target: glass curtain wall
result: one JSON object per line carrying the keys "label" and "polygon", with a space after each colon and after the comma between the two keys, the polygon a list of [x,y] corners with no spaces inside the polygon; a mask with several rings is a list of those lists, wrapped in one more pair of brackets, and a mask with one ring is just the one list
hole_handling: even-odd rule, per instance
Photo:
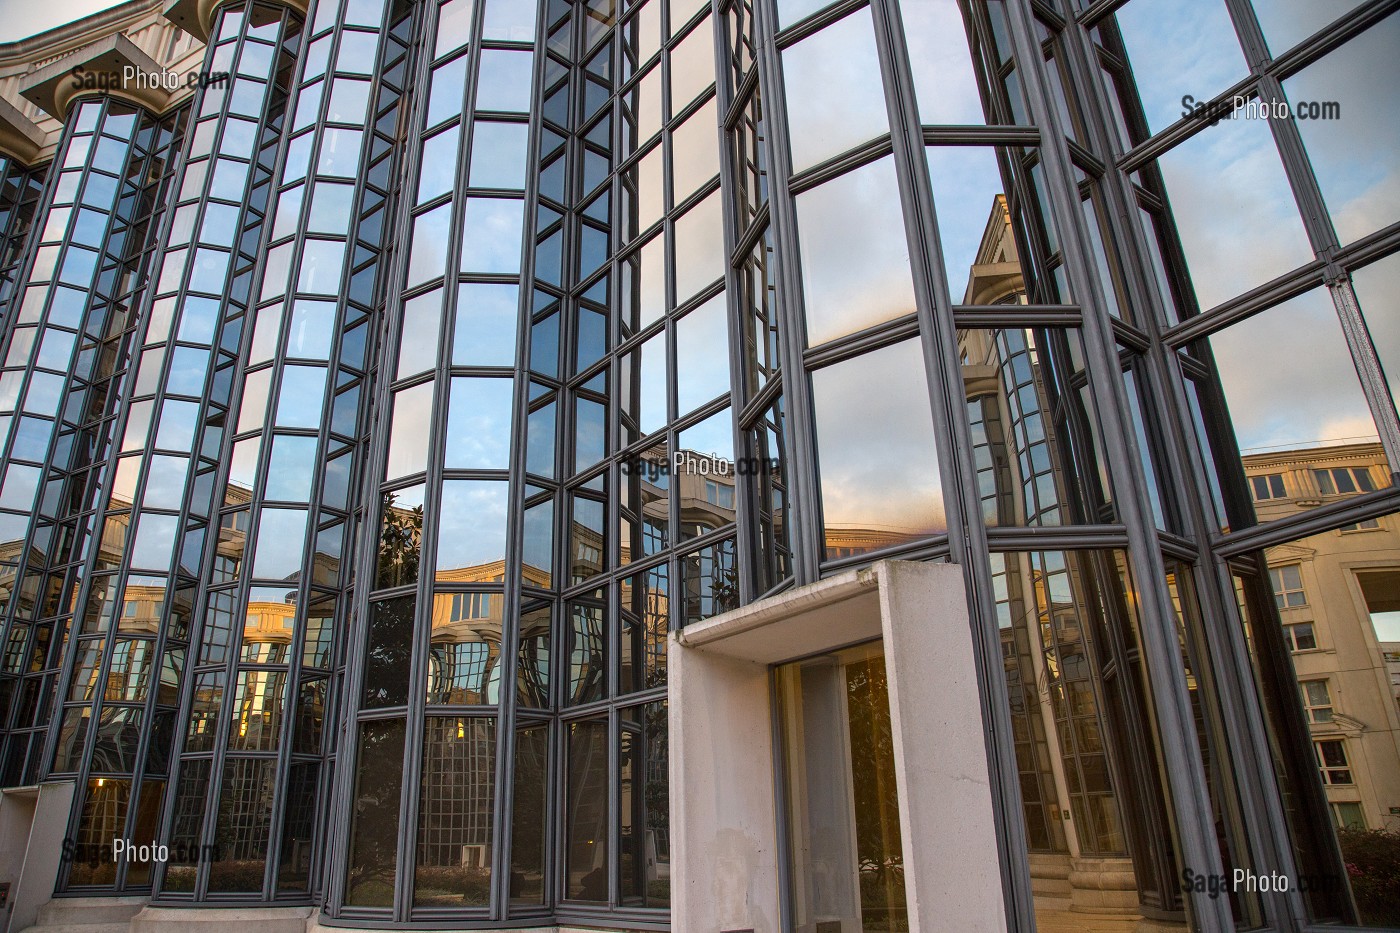
{"label": "glass curtain wall", "polygon": [[8,303],[16,290],[19,269],[30,229],[38,209],[50,163],[31,167],[12,156],[0,155],[0,314],[7,314]]}
{"label": "glass curtain wall", "polygon": [[169,864],[159,886],[163,897],[208,900],[252,894],[269,898],[309,894],[325,823],[318,804],[328,794],[332,749],[326,748],[327,717],[335,715],[331,673],[341,664],[341,632],[352,590],[348,521],[358,442],[370,393],[364,383],[378,286],[379,254],[387,214],[412,18],[405,5],[320,3],[308,30],[281,164],[276,171],[265,261],[254,278],[250,335],[241,352],[230,405],[231,450],[218,477],[219,534],[198,603],[205,609],[190,661],[192,683],[170,834],[180,851],[212,854],[207,869],[190,862]]}
{"label": "glass curtain wall", "polygon": [[517,386],[515,377],[536,39],[535,5],[495,1],[451,0],[422,6],[413,84],[421,90],[401,132],[411,170],[401,191],[396,223],[407,232],[387,298],[388,339],[378,354],[380,419],[369,454],[375,541],[365,547],[346,698],[356,743],[339,791],[354,801],[337,833],[349,842],[333,866],[332,909],[341,916],[405,920],[451,916],[484,920],[501,914],[502,837],[508,828],[497,790],[504,767],[498,755],[509,681],[507,605],[509,502]]}
{"label": "glass curtain wall", "polygon": [[[101,547],[93,533],[103,464],[113,442],[114,416],[129,365],[131,332],[151,261],[151,250],[184,113],[160,118],[114,99],[79,99],[72,107],[30,235],[28,253],[14,270],[27,285],[13,294],[7,321],[3,402],[5,434],[3,499],[7,566],[3,710],[6,730],[2,780],[8,785],[35,783],[49,768],[57,703],[70,697],[85,705],[66,719],[62,730],[73,753],[62,770],[75,771],[85,753],[92,757],[94,773],[103,774],[86,832],[74,835],[89,872],[108,832],[121,832],[128,817],[144,828],[153,826],[164,779],[156,776],[146,787],[136,783],[142,705],[155,690],[148,679],[151,643],[140,639],[121,645],[110,659],[91,641],[85,673],[66,686],[60,675],[91,548]],[[131,705],[94,717],[91,703],[100,695]],[[120,884],[109,863],[79,883]],[[135,866],[131,883],[148,883],[149,866]]]}
{"label": "glass curtain wall", "polygon": [[[74,774],[81,792],[74,816],[74,834],[106,848],[122,826],[104,815],[122,803],[110,787],[150,785],[141,794],[159,795],[164,791],[187,665],[197,592],[211,535],[212,494],[224,442],[229,401],[292,72],[299,46],[301,19],[278,6],[244,2],[219,9],[206,59],[210,71],[229,72],[229,80],[204,88],[193,103],[187,149],[171,210],[163,217],[161,258],[143,300],[138,345],[113,436],[116,449],[104,468],[99,547],[89,554],[85,579],[75,598],[80,613],[68,660],[69,677],[53,761],[53,774]],[[129,884],[134,865],[120,865],[128,878],[83,877],[75,862],[63,886]],[[158,834],[160,806],[141,804],[149,831]],[[149,865],[139,883],[149,883]]]}

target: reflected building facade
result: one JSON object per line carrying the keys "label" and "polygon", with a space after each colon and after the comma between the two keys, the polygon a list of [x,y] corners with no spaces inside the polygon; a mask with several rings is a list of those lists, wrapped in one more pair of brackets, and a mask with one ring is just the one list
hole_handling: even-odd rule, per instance
{"label": "reflected building facade", "polygon": [[[1360,843],[1400,845],[1400,518],[1399,114],[1378,83],[1400,42],[1400,14],[1389,0],[1319,4],[1115,0],[133,0],[0,50],[0,776],[7,812],[53,812],[71,851],[38,882],[39,848],[14,864],[16,890],[147,903],[155,925],[173,908],[300,910],[340,926],[664,928],[682,890],[671,842],[709,848],[672,830],[679,771],[673,668],[685,629],[890,559],[957,566],[970,619],[1005,902],[1000,930],[1267,930],[1395,924]],[[901,837],[886,660],[872,643],[808,657],[799,643],[772,677],[785,784],[754,789],[784,814],[785,912],[765,929],[909,929],[904,852],[934,842]],[[1320,879],[1306,890],[1207,892],[1182,881],[1240,870]],[[109,858],[120,838],[169,846],[165,861]],[[121,66],[182,76],[175,89],[120,80]],[[1248,101],[1292,101],[1296,113],[1233,114]],[[1338,100],[1339,121],[1308,120],[1307,102]]]}

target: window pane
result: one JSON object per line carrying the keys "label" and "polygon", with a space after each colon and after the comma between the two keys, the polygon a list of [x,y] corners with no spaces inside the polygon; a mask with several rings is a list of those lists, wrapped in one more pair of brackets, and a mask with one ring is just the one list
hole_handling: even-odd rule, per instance
{"label": "window pane", "polygon": [[918,341],[907,341],[813,372],[812,379],[823,516],[828,556],[844,556],[890,546],[946,531],[939,466],[935,447],[922,352]]}
{"label": "window pane", "polygon": [[495,724],[491,719],[428,717],[425,721],[422,781],[419,802],[418,844],[414,884],[414,904],[418,906],[446,907],[489,906],[490,900],[492,825],[494,810]]}
{"label": "window pane", "polygon": [[[1283,86],[1340,240],[1343,245],[1400,219],[1400,169],[1393,155],[1400,150],[1400,105],[1381,76],[1394,75],[1395,49],[1400,46],[1400,16],[1391,16],[1285,81]],[[1335,102],[1339,118],[1328,120],[1324,102]],[[1335,17],[1343,4],[1325,4]]]}
{"label": "window pane", "polygon": [[892,156],[887,157],[800,194],[796,200],[809,345],[815,345],[915,311],[909,255]]}
{"label": "window pane", "polygon": [[504,571],[507,495],[507,484],[502,481],[444,481],[438,529],[437,582],[467,583],[499,580]]}
{"label": "window pane", "polygon": [[393,903],[398,829],[402,781],[405,725],[402,719],[366,722],[360,726],[354,800],[350,816],[351,824],[346,886],[346,904],[356,906],[390,907]]}
{"label": "window pane", "polygon": [[889,130],[880,67],[875,45],[870,10],[861,9],[782,52],[794,172],[800,171]]}

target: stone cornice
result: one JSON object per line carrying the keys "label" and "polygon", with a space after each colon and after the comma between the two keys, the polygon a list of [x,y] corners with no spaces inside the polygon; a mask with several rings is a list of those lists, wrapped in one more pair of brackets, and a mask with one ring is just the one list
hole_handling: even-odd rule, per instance
{"label": "stone cornice", "polygon": [[[123,68],[134,68],[143,73],[160,73],[164,68],[121,33],[115,33],[83,47],[44,66],[27,77],[19,87],[22,96],[56,119],[63,120],[70,105],[77,97],[99,95],[116,97],[156,113],[164,112],[170,101],[171,91],[142,82],[123,80]],[[100,79],[99,86],[87,87],[74,76],[74,68],[81,68],[88,76]]]}
{"label": "stone cornice", "polygon": [[22,112],[7,100],[0,98],[0,152],[28,165],[35,162],[44,146],[45,136],[44,132]]}

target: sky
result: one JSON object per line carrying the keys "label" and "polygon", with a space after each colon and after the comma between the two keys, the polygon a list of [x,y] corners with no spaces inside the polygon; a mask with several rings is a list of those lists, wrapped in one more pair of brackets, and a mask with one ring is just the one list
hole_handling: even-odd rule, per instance
{"label": "sky", "polygon": [[34,0],[0,0],[0,42],[9,42],[18,40],[117,5],[113,0]]}

